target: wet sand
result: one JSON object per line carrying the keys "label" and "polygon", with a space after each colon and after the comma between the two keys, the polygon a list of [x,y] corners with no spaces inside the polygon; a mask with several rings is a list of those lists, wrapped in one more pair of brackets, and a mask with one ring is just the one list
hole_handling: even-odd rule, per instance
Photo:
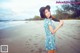
{"label": "wet sand", "polygon": [[[26,21],[25,24],[17,25],[19,26],[10,27],[5,29],[1,29],[0,32],[0,45],[8,45],[9,49],[8,47],[8,53],[47,53],[47,51],[45,49],[45,34],[43,25],[43,21]],[[63,27],[62,27],[57,31],[55,35],[56,35],[56,39],[57,53],[80,53],[80,32],[79,34],[80,28],[80,23],[79,25],[80,21],[80,20],[76,21],[78,20],[64,20],[64,24]],[[55,22],[55,26],[56,26],[59,24]]]}

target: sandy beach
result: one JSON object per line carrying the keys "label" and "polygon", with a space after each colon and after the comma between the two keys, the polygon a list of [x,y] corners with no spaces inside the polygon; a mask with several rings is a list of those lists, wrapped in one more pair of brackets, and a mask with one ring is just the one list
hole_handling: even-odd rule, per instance
{"label": "sandy beach", "polygon": [[[8,45],[8,53],[47,53],[47,51],[45,49],[45,33],[43,25],[43,21],[25,21],[25,23],[23,24],[12,27],[9,27],[4,29],[0,29],[0,45]],[[80,53],[80,31],[79,33],[80,29],[80,20],[64,20],[64,24],[63,27],[62,27],[57,31],[55,35],[56,35],[56,41],[57,53]],[[55,22],[55,26],[59,25],[57,24],[59,23]]]}

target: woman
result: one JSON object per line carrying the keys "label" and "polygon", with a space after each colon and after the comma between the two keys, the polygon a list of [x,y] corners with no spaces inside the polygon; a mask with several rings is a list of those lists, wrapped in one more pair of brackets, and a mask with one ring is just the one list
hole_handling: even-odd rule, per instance
{"label": "woman", "polygon": [[[46,46],[46,50],[48,50],[48,53],[55,53],[56,48],[55,41],[55,34],[59,28],[63,25],[63,21],[61,20],[59,20],[55,18],[51,15],[50,8],[50,6],[48,5],[45,7],[41,7],[39,11],[40,11],[40,14],[41,18],[44,18],[44,27],[46,35],[45,46]],[[60,22],[58,26],[55,28],[53,21],[52,23],[53,20],[56,21]]]}

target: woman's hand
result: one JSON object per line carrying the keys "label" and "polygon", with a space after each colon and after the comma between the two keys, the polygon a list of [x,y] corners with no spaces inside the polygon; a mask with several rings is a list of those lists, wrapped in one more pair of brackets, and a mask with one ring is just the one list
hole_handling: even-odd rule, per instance
{"label": "woman's hand", "polygon": [[60,20],[60,21],[59,25],[62,26],[63,26],[64,23],[63,20]]}
{"label": "woman's hand", "polygon": [[53,28],[50,24],[49,27],[49,29],[53,35],[62,25],[63,27],[63,22],[64,24],[63,20],[60,20],[59,24],[54,30]]}

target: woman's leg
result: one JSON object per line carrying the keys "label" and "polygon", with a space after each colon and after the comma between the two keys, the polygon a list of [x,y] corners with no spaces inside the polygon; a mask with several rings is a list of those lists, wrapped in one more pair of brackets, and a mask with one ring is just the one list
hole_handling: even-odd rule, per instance
{"label": "woman's leg", "polygon": [[48,53],[56,53],[56,51],[54,50],[48,50]]}

